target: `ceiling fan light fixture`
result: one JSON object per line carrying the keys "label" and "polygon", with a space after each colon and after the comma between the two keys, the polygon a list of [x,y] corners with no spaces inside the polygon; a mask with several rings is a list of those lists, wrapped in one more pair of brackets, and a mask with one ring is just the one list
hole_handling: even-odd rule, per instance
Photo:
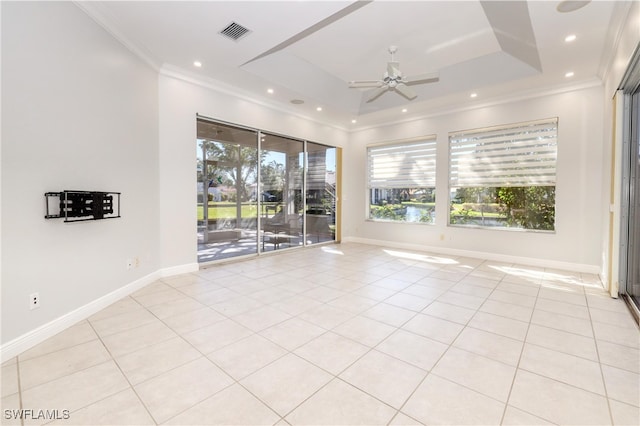
{"label": "ceiling fan light fixture", "polygon": [[370,88],[366,95],[366,102],[369,103],[375,100],[387,91],[394,91],[409,100],[414,100],[417,96],[415,92],[409,87],[417,84],[431,83],[439,80],[439,74],[435,72],[412,76],[404,76],[400,69],[399,62],[394,60],[394,55],[397,50],[397,46],[390,46],[388,50],[391,55],[391,60],[387,64],[387,68],[383,75],[382,79],[374,80],[349,81],[349,88]]}

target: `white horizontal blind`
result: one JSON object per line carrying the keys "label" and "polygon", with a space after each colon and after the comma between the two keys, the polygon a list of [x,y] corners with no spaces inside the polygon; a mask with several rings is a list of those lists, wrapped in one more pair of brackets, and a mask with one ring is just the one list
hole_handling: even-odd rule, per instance
{"label": "white horizontal blind", "polygon": [[556,178],[557,136],[558,118],[549,119],[488,129],[451,133],[449,137],[450,145],[450,187],[504,187],[527,186],[554,186]]}
{"label": "white horizontal blind", "polygon": [[433,137],[425,140],[371,147],[368,148],[368,188],[402,188],[435,187],[436,139]]}

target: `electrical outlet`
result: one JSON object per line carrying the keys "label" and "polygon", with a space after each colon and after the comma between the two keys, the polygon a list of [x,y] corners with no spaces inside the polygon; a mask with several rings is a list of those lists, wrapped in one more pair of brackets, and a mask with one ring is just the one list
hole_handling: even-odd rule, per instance
{"label": "electrical outlet", "polygon": [[37,293],[34,293],[30,294],[29,299],[29,305],[31,310],[35,309],[40,307],[40,302],[39,293],[35,292]]}
{"label": "electrical outlet", "polygon": [[134,268],[138,268],[140,265],[140,259],[137,255],[133,260],[133,262]]}
{"label": "electrical outlet", "polygon": [[126,260],[126,269],[129,270],[133,268],[134,263],[133,259],[130,258]]}

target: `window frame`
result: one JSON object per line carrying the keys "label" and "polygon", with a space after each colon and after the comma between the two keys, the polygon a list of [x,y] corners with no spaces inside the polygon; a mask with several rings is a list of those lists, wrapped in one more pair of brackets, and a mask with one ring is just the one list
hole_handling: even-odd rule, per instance
{"label": "window frame", "polygon": [[[371,186],[371,156],[370,158],[371,149],[416,144],[422,142],[428,142],[433,144],[433,168],[432,166],[433,193],[435,198],[437,190],[437,147],[438,145],[437,134],[427,134],[427,135],[410,138],[380,142],[366,145],[365,149],[366,155],[365,179],[366,191],[366,200],[364,212],[365,216],[365,221],[381,223],[389,223],[411,225],[435,225],[435,219],[431,222],[416,222],[403,220],[383,219],[371,217],[371,196],[372,188],[377,188]],[[433,215],[435,214],[436,208],[434,203]]]}
{"label": "window frame", "polygon": [[[557,206],[556,198],[558,182],[557,183],[558,169],[558,138],[560,134],[559,127],[560,123],[559,116],[545,118],[505,124],[481,128],[453,131],[448,133],[448,145],[447,149],[448,155],[448,175],[447,179],[448,201],[448,211],[447,226],[464,228],[519,232],[550,233],[552,234],[557,232],[557,223],[555,215]],[[459,137],[463,135],[475,136],[503,130],[506,132],[512,129],[525,128],[529,126],[543,125],[548,123],[550,125],[555,125],[554,147],[553,172],[553,185],[512,185],[474,186],[470,185],[456,186],[452,186],[452,171],[454,164],[452,152],[452,140],[454,136]],[[519,226],[496,226],[477,224],[451,223],[451,210],[454,191],[459,188],[483,188],[490,189],[505,187],[521,188],[538,187],[554,187],[553,210],[554,214],[553,225],[553,229],[541,229],[527,228]]]}

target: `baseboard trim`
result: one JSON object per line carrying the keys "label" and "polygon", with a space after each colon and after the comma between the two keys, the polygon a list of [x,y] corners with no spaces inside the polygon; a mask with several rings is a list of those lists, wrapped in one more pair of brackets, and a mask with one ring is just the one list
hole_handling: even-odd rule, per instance
{"label": "baseboard trim", "polygon": [[88,318],[101,310],[147,285],[161,278],[191,272],[198,270],[198,263],[171,267],[158,270],[140,278],[78,308],[16,338],[0,346],[0,361],[4,362],[11,358],[16,356],[73,325]]}
{"label": "baseboard trim", "polygon": [[538,267],[542,267],[598,275],[601,268],[597,265],[591,265],[527,257],[507,255],[498,253],[484,252],[429,246],[415,244],[394,242],[385,240],[379,240],[355,237],[343,238],[343,242],[347,243],[349,242],[404,249],[444,254],[446,255],[459,256],[525,265]]}
{"label": "baseboard trim", "polygon": [[158,271],[160,278],[162,278],[176,275],[188,273],[195,272],[199,270],[199,263],[191,263],[189,264],[185,264],[161,269]]}

